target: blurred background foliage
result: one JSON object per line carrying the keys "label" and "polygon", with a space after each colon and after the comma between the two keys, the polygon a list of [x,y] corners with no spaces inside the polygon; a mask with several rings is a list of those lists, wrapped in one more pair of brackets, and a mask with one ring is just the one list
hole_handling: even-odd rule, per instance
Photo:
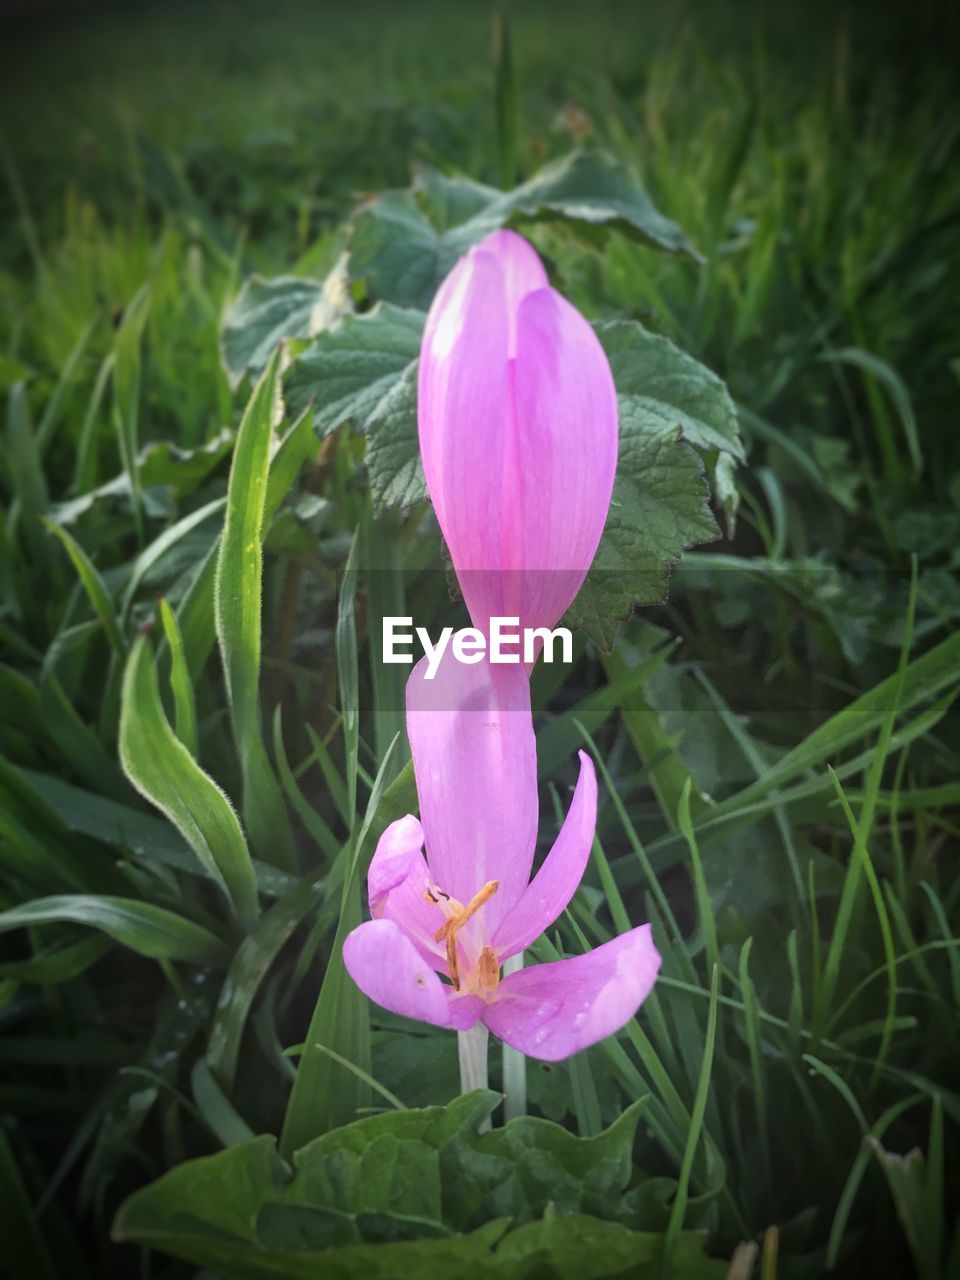
{"label": "blurred background foliage", "polygon": [[[384,1098],[336,1060],[317,1054],[291,1096],[295,1061],[311,1024],[327,1045],[409,1107],[448,1102],[458,1089],[452,1040],[381,1015],[336,981],[337,934],[361,907],[351,876],[386,819],[414,804],[399,745],[399,692],[376,661],[375,619],[398,601],[432,626],[459,620],[427,510],[372,516],[361,435],[346,425],[319,440],[308,418],[272,421],[274,381],[230,380],[223,358],[223,321],[252,275],[320,281],[336,268],[360,206],[427,167],[507,187],[577,147],[604,149],[627,165],[704,261],[657,253],[616,232],[595,244],[552,222],[531,231],[558,284],[591,318],[639,320],[721,375],[736,403],[748,461],[725,479],[736,521],[717,511],[725,538],[682,559],[666,603],[642,610],[607,656],[581,638],[574,670],[537,673],[544,848],[586,730],[604,767],[601,824],[592,874],[543,956],[652,917],[666,961],[658,993],[624,1035],[557,1069],[530,1064],[531,1110],[588,1139],[646,1096],[625,1183],[604,1209],[579,1193],[560,1206],[668,1237],[676,1263],[680,1228],[702,1230],[708,1253],[728,1261],[740,1240],[764,1240],[763,1276],[957,1274],[960,965],[957,879],[960,465],[958,433],[960,194],[957,12],[949,5],[537,4],[509,5],[509,60],[487,5],[241,3],[24,6],[3,20],[5,71],[0,90],[0,385],[7,403],[0,466],[6,516],[0,533],[0,1116],[0,1185],[15,1222],[4,1245],[14,1275],[191,1275],[191,1266],[109,1241],[110,1221],[125,1195],[184,1160],[285,1130],[285,1152]],[[263,577],[219,539],[228,495],[241,529],[263,545]],[[215,606],[214,581],[263,617],[254,645]],[[237,804],[244,831],[224,817],[213,781]],[[716,1275],[695,1258],[676,1275]]]}

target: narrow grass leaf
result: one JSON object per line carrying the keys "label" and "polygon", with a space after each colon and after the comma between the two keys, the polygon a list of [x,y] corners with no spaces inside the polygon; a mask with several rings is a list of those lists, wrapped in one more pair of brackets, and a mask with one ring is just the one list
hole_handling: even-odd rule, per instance
{"label": "narrow grass leaf", "polygon": [[312,874],[280,899],[262,916],[253,930],[242,942],[232,961],[220,993],[208,1040],[207,1061],[220,1086],[229,1093],[233,1090],[241,1040],[257,992],[281,949],[301,922],[317,906],[326,885],[321,877]]}
{"label": "narrow grass leaf", "polygon": [[671,1260],[682,1232],[687,1205],[691,1175],[703,1125],[709,1095],[717,1031],[718,1005],[719,967],[715,964],[712,969],[709,1011],[700,1077],[690,1117],[676,1190],[667,1226],[664,1252],[663,1279],[668,1280],[671,1274]]}
{"label": "narrow grass leaf", "polygon": [[282,793],[268,759],[262,736],[259,690],[261,647],[264,515],[274,428],[280,411],[279,384],[281,351],[277,350],[254,389],[239,428],[230,475],[225,522],[217,560],[214,594],[216,632],[223,662],[235,741],[243,779],[243,816],[253,846],[261,858],[289,869],[293,866],[292,838]]}
{"label": "narrow grass leaf", "polygon": [[165,598],[159,600],[159,611],[164,634],[169,649],[171,662],[170,683],[174,699],[175,733],[194,759],[198,754],[198,742],[195,701],[193,686],[187,665],[182,636],[176,616]]}
{"label": "narrow grass leaf", "polygon": [[120,755],[124,770],[136,789],[161,810],[179,830],[215,880],[221,885],[241,921],[249,926],[258,914],[257,890],[250,855],[237,817],[223,791],[200,767],[171,728],[162,704],[156,670],[148,641],[141,634],[133,645],[124,676],[119,739]]}
{"label": "narrow grass leaf", "polygon": [[121,660],[126,657],[126,648],[111,596],[101,576],[81,546],[67,529],[49,520],[45,520],[46,527],[60,542],[65,549],[92,606],[103,627],[114,654]]}
{"label": "narrow grass leaf", "polygon": [[62,895],[39,898],[0,913],[0,933],[47,924],[69,922],[101,930],[121,944],[145,956],[157,959],[187,961],[200,964],[223,964],[229,953],[224,943],[207,929],[167,909],[133,899],[104,895]]}

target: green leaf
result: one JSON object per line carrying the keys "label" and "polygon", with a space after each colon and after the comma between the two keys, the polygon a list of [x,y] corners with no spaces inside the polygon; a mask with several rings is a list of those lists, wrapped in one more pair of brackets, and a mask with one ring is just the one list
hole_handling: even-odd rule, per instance
{"label": "green leaf", "polygon": [[254,277],[246,283],[227,314],[221,337],[222,356],[232,386],[236,387],[246,372],[259,376],[266,367],[280,342],[286,338],[305,338],[311,334],[311,317],[323,298],[323,283],[314,280],[282,276],[270,280]]}
{"label": "green leaf", "polygon": [[[484,1277],[607,1276],[624,1272],[654,1280],[664,1253],[664,1238],[584,1215],[581,1204],[598,1213],[614,1213],[632,1171],[631,1148],[639,1110],[633,1107],[610,1131],[586,1142],[547,1122],[524,1118],[503,1129],[480,1135],[477,1127],[497,1102],[496,1094],[480,1091],[458,1098],[446,1108],[396,1111],[360,1120],[318,1138],[297,1152],[291,1166],[278,1157],[271,1138],[261,1137],[213,1156],[183,1164],[128,1200],[117,1215],[114,1237],[151,1245],[229,1276],[434,1276],[447,1265]],[[677,1277],[721,1277],[725,1269],[702,1258],[702,1237],[679,1236],[674,1257]],[[510,1219],[505,1215],[463,1235],[463,1220],[493,1211],[503,1202],[519,1207],[522,1225],[504,1236]],[[557,1190],[558,1208],[551,1207],[551,1185]]]}
{"label": "green leaf", "polygon": [[129,482],[139,537],[143,534],[143,509],[142,488],[138,465],[138,457],[143,390],[144,341],[151,300],[149,286],[144,284],[126,307],[114,340],[114,400],[113,411],[120,455]]}
{"label": "green leaf", "polygon": [[497,228],[532,220],[561,220],[590,241],[613,230],[661,251],[697,258],[696,252],[677,225],[658,212],[636,177],[625,165],[603,152],[575,152],[543,168],[527,182],[505,193],[460,178],[444,178],[428,170],[419,176],[410,190],[386,192],[364,207],[356,217],[349,252],[350,278],[364,281],[370,299],[426,310],[443,277],[463,253]]}
{"label": "green leaf", "polygon": [[[151,814],[75,786],[51,775],[20,768],[17,773],[54,811],[70,831],[94,838],[145,861],[153,861],[193,875],[217,878],[199,859],[177,829],[168,822]],[[263,894],[278,896],[295,886],[296,881],[280,870],[253,860],[258,887]]]}
{"label": "green leaf", "polygon": [[346,421],[351,421],[360,429],[364,428],[408,367],[418,357],[424,320],[424,313],[381,303],[368,313],[345,316],[337,326],[319,334],[307,348],[298,355],[285,380],[285,393],[292,412],[299,413],[312,402],[315,428],[322,434],[328,434]]}
{"label": "green leaf", "polygon": [[915,475],[919,476],[923,468],[923,457],[914,413],[909,390],[897,371],[887,362],[874,354],[854,347],[839,349],[831,349],[823,353],[820,358],[826,362],[844,364],[858,368],[865,374],[877,380],[887,391],[895,407],[900,420]]}
{"label": "green leaf", "polygon": [[197,1107],[205,1122],[222,1144],[227,1147],[246,1142],[254,1138],[254,1134],[225,1095],[212,1074],[206,1061],[201,1058],[195,1062],[191,1075],[192,1090]]}
{"label": "green leaf", "polygon": [[51,563],[50,546],[40,522],[49,507],[49,496],[36,437],[31,424],[29,408],[24,384],[20,382],[11,386],[8,398],[6,429],[6,456],[9,467],[14,499],[17,504],[27,546],[37,565],[44,569]]}
{"label": "green leaf", "polygon": [[504,197],[510,211],[521,218],[559,218],[572,224],[576,231],[580,225],[617,231],[654,249],[700,261],[699,255],[678,226],[658,211],[640,184],[638,177],[627,165],[601,151],[576,151],[549,164],[527,182]]}
{"label": "green leaf", "polygon": [[417,364],[409,366],[379,404],[372,418],[368,421],[365,457],[374,507],[378,512],[388,508],[407,509],[428,497],[420,453],[417,423]]}
{"label": "green leaf", "polygon": [[177,544],[199,526],[225,506],[225,499],[218,498],[193,511],[166,529],[139,554],[131,566],[121,606],[121,618],[125,621],[129,616],[139,588],[146,577]]}
{"label": "green leaf", "polygon": [[161,622],[170,652],[171,666],[170,683],[174,698],[176,735],[195,759],[198,753],[198,743],[194,691],[187,666],[182,637],[176,617],[167,600],[162,597],[159,603]]}
{"label": "green leaf", "polygon": [[102,792],[121,802],[129,800],[129,788],[114,760],[106,751],[96,733],[82,720],[53,671],[48,668],[40,678],[40,705],[45,730],[59,752],[82,779],[95,790]]}
{"label": "green leaf", "polygon": [[224,981],[210,1033],[206,1060],[218,1081],[229,1093],[233,1087],[241,1039],[253,1001],[262,982],[281,949],[304,918],[318,905],[325,887],[325,880],[312,874],[276,902],[260,919],[254,929],[238,948]]}
{"label": "green leaf", "polygon": [[274,425],[279,415],[279,352],[272,359],[250,398],[238,433],[229,482],[226,514],[217,562],[214,595],[216,630],[222,656],[235,741],[243,778],[243,816],[252,844],[261,858],[289,869],[293,862],[292,839],[283,795],[268,759],[262,735],[259,694],[261,634],[264,517]]}
{"label": "green leaf", "polygon": [[57,538],[65,549],[95,612],[100,620],[113,651],[121,660],[126,654],[126,648],[117,618],[112,599],[99,573],[83,549],[67,530],[48,520],[47,527]]}
{"label": "green leaf", "polygon": [[207,929],[164,908],[133,899],[112,896],[79,894],[42,897],[0,913],[0,933],[46,924],[68,922],[101,930],[123,945],[145,956],[158,959],[187,961],[199,964],[223,964],[229,954],[224,943]]}
{"label": "green leaf", "polygon": [[4,1228],[0,1235],[0,1258],[3,1262],[5,1274],[14,1280],[55,1280],[57,1271],[47,1249],[43,1228],[31,1203],[5,1128],[0,1128],[0,1196],[4,1204]]}
{"label": "green leaf", "polygon": [[141,634],[134,643],[124,675],[119,738],[120,757],[125,772],[137,790],[160,809],[180,831],[213,878],[218,882],[240,919],[249,925],[258,914],[256,882],[247,846],[238,819],[225,794],[200,767],[174,733],[163,709],[154,661],[147,640]]}
{"label": "green leaf", "polygon": [[28,959],[0,964],[0,978],[11,978],[21,982],[35,983],[39,985],[55,985],[69,981],[83,973],[100,959],[113,946],[109,938],[92,936],[82,938],[78,941],[46,948],[37,952]]}
{"label": "green leaf", "polygon": [[634,605],[661,602],[665,596],[670,567],[688,547],[716,539],[719,533],[709,508],[701,461],[683,436],[698,446],[742,456],[733,407],[723,383],[705,368],[635,322],[616,322],[599,326],[598,333],[610,360],[617,391],[620,417],[619,458],[610,511],[593,566],[566,618],[573,625],[583,628],[604,652],[611,652],[619,624],[629,616]]}
{"label": "green leaf", "polygon": [[[358,834],[353,863],[344,882],[344,897],[338,927],[330,949],[330,958],[309,1026],[285,1118],[280,1149],[287,1155],[323,1131],[353,1118],[359,1094],[356,1079],[316,1046],[324,1045],[365,1070],[368,1064],[358,1059],[369,1055],[367,1002],[349,976],[342,961],[342,946],[347,933],[361,921],[359,882],[365,876],[378,838],[390,823],[418,808],[412,762],[408,762],[394,781],[380,794],[379,784],[374,787],[363,826]],[[389,762],[389,755],[382,760],[378,784]]]}
{"label": "green leaf", "polygon": [[[167,519],[172,510],[172,498],[180,499],[188,496],[203,484],[229,453],[233,442],[232,432],[225,428],[205,444],[192,449],[184,449],[169,441],[148,442],[137,454],[137,469],[143,494],[145,515]],[[78,496],[50,506],[49,517],[54,523],[63,526],[73,525],[89,513],[99,509],[128,514],[131,508],[131,492],[129,476],[122,474],[94,488],[81,492]]]}

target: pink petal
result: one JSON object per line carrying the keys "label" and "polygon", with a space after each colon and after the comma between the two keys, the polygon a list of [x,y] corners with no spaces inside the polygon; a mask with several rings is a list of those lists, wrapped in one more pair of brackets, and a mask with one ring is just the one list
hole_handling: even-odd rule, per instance
{"label": "pink petal", "polygon": [[521,563],[525,572],[521,615],[525,626],[553,626],[571,603],[593,560],[607,517],[617,461],[618,414],[615,387],[607,358],[592,328],[574,307],[551,288],[527,294],[520,303],[514,390],[517,439],[512,459],[516,484],[506,499],[523,514]]}
{"label": "pink petal", "polygon": [[410,937],[420,954],[435,968],[446,974],[446,958],[443,946],[435,941],[434,934],[443,921],[443,914],[423,896],[429,883],[429,873],[422,851],[424,837],[420,822],[410,814],[388,825],[380,838],[368,872],[368,893],[371,915],[376,919],[393,920]]}
{"label": "pink petal", "polygon": [[495,999],[482,1013],[483,1021],[496,1036],[528,1056],[554,1062],[567,1057],[619,1031],[635,1013],[652,988],[661,962],[652,940],[650,924],[632,930],[584,955],[523,969],[506,977],[497,988]]}
{"label": "pink petal", "polygon": [[456,995],[452,987],[443,984],[398,925],[391,920],[381,919],[363,923],[351,932],[344,941],[343,959],[350,976],[369,999],[392,1012],[438,1026],[466,1030],[475,1023],[484,1003],[478,997]]}
{"label": "pink petal", "polygon": [[612,377],[603,350],[586,320],[549,286],[544,266],[531,246],[513,231],[499,230],[486,238],[457,263],[438,291],[428,317],[421,350],[418,399],[419,437],[427,485],[472,619],[483,630],[492,616],[519,617],[521,626],[554,626],[580,587],[596,549],[606,519],[616,462],[617,412]]}
{"label": "pink petal", "polygon": [[580,750],[580,774],[573,799],[558,837],[535,877],[507,916],[502,919],[491,942],[501,961],[525,949],[553,923],[571,900],[580,882],[590,855],[596,825],[597,785],[593,761]]}
{"label": "pink petal", "polygon": [[459,663],[448,649],[433,680],[427,680],[425,658],[413,669],[407,685],[407,730],[413,756],[429,868],[436,885],[465,904],[490,880],[499,881],[499,889],[475,918],[488,937],[525,889],[530,876],[538,819],[535,742],[531,716],[529,684],[522,666]]}
{"label": "pink petal", "polygon": [[418,380],[419,440],[426,481],[436,515],[458,574],[482,572],[474,583],[461,582],[470,609],[487,615],[500,613],[495,572],[499,567],[499,530],[502,520],[504,450],[507,424],[509,323],[504,275],[496,259],[488,253],[474,252],[461,259],[441,286],[429,313],[422,343]]}
{"label": "pink petal", "polygon": [[470,254],[488,253],[497,261],[504,280],[506,308],[508,319],[508,356],[516,355],[517,341],[517,316],[520,302],[528,293],[548,287],[549,280],[541,259],[528,241],[512,230],[502,229],[492,233],[474,247]]}

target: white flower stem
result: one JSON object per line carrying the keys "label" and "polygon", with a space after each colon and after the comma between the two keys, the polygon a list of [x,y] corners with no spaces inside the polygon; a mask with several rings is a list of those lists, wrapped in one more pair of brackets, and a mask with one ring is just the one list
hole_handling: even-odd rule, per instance
{"label": "white flower stem", "polygon": [[[479,1021],[469,1030],[458,1032],[458,1046],[461,1084],[461,1093],[465,1094],[475,1089],[488,1088],[488,1031],[485,1025]],[[489,1117],[480,1125],[480,1132],[490,1128]]]}
{"label": "white flower stem", "polygon": [[[526,1065],[525,1054],[503,1043],[502,1050],[502,1076],[504,1099],[504,1119],[506,1123],[515,1117],[525,1115],[527,1110]],[[505,977],[523,967],[523,953],[521,952],[505,961],[503,968]]]}

